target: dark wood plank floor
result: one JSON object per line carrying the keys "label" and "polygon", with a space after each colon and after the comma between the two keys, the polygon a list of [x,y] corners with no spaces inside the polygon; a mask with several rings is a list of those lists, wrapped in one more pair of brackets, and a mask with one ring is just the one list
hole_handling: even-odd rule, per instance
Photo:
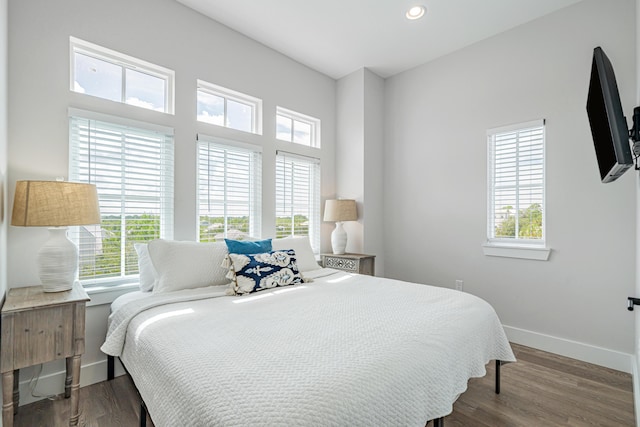
{"label": "dark wood plank floor", "polygon": [[[503,366],[501,395],[495,395],[493,391],[494,379],[494,363],[487,366],[488,374],[484,378],[471,380],[467,391],[463,393],[455,404],[453,413],[445,418],[445,427],[560,426],[635,426],[631,375],[514,344],[513,348],[519,362]],[[138,426],[139,402],[129,377],[122,376],[112,381],[99,383],[81,389],[80,414],[80,426],[95,427]],[[60,399],[53,401],[42,401],[20,407],[15,419],[15,427],[55,427],[68,425],[69,400]]]}

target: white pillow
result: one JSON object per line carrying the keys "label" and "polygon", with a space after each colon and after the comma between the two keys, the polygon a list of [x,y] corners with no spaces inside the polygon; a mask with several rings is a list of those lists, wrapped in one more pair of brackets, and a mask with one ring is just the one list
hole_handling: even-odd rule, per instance
{"label": "white pillow", "polygon": [[297,237],[290,237],[272,240],[272,250],[279,250],[292,249],[296,252],[297,264],[299,271],[303,273],[309,271],[320,269],[321,267],[317,262],[309,241],[308,237],[304,236]]}
{"label": "white pillow", "polygon": [[135,243],[134,247],[137,253],[138,258],[139,278],[140,283],[139,286],[141,291],[146,292],[152,291],[157,278],[157,274],[150,257],[147,243]]}
{"label": "white pillow", "polygon": [[229,284],[229,280],[225,277],[228,270],[220,266],[228,252],[225,242],[204,243],[188,241],[170,241],[161,239],[152,241],[148,245],[149,254],[158,275],[153,292],[165,292],[209,286]]}

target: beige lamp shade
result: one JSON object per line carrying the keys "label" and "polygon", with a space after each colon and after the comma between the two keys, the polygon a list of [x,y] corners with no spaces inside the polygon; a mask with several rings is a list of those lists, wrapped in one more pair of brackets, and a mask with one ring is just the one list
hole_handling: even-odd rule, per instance
{"label": "beige lamp shade", "polygon": [[96,186],[92,184],[58,181],[17,181],[16,186],[11,224],[15,226],[35,226],[54,227],[100,224],[100,214]]}
{"label": "beige lamp shade", "polygon": [[349,221],[355,221],[358,219],[357,214],[356,204],[355,200],[349,199],[341,199],[337,200],[327,200],[325,206],[324,221],[336,222]]}

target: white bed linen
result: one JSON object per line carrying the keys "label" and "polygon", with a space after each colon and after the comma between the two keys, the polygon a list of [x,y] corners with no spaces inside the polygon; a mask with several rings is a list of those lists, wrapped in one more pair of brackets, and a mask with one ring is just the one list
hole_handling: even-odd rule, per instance
{"label": "white bed linen", "polygon": [[146,298],[151,296],[153,292],[143,291],[133,291],[125,294],[121,295],[114,300],[111,304],[111,312],[114,312],[131,301]]}
{"label": "white bed linen", "polygon": [[[220,289],[199,289],[162,294],[129,302],[112,314],[107,339],[102,348],[107,354],[120,356],[133,378],[157,426],[324,425],[359,426],[424,426],[425,421],[450,414],[455,398],[466,389],[468,378],[486,375],[485,364],[491,360],[516,361],[493,308],[484,301],[469,294],[442,288],[340,272],[323,277],[317,277],[314,282],[241,296],[224,296]],[[178,302],[167,304],[168,295],[173,295]]]}

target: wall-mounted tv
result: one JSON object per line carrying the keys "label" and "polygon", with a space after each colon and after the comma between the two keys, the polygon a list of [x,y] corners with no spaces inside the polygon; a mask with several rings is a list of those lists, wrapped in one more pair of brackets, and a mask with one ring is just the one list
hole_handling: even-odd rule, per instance
{"label": "wall-mounted tv", "polygon": [[594,49],[587,103],[587,111],[602,182],[605,183],[613,181],[620,177],[627,169],[634,164],[629,142],[629,132],[626,120],[622,108],[615,76],[612,64],[600,46]]}

